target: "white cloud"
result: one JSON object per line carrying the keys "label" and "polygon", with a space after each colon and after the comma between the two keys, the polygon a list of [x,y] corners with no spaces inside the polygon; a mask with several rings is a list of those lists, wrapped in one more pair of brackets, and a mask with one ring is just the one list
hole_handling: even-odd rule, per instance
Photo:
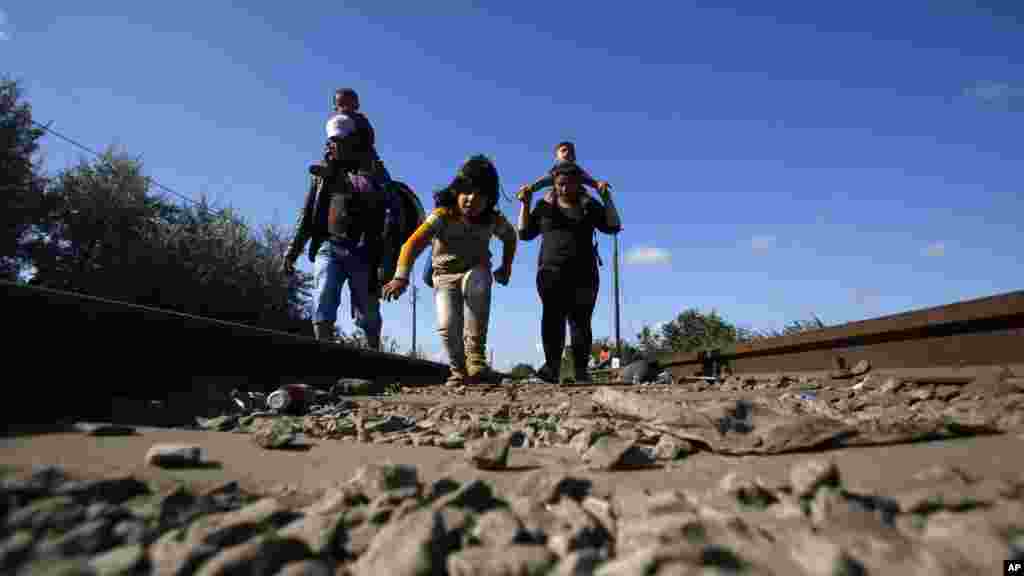
{"label": "white cloud", "polygon": [[1006,82],[980,81],[964,89],[964,95],[974,99],[984,106],[1009,110],[1024,110],[1024,86],[1016,85]]}
{"label": "white cloud", "polygon": [[647,265],[669,264],[671,260],[671,255],[667,250],[659,248],[653,247],[640,246],[632,249],[625,255],[625,261],[628,264]]}
{"label": "white cloud", "polygon": [[777,237],[773,235],[757,235],[752,237],[751,242],[751,248],[755,251],[766,251],[776,247]]}
{"label": "white cloud", "polygon": [[873,306],[876,304],[879,297],[878,290],[861,288],[856,288],[852,290],[851,297],[856,304],[860,306]]}
{"label": "white cloud", "polygon": [[926,247],[923,254],[927,257],[939,257],[944,256],[945,252],[945,246],[943,242],[934,242]]}

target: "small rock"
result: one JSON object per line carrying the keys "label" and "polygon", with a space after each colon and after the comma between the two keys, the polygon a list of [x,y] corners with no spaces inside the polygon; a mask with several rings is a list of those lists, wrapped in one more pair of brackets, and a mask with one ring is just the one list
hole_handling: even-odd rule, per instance
{"label": "small rock", "polygon": [[184,485],[179,485],[161,497],[158,504],[158,514],[157,518],[159,527],[163,531],[186,524],[200,513],[198,500]]}
{"label": "small rock", "polygon": [[920,402],[930,400],[934,395],[934,391],[932,387],[928,386],[919,388],[910,392],[908,395],[913,401]]}
{"label": "small rock", "polygon": [[380,434],[386,434],[407,429],[414,426],[414,422],[407,418],[393,414],[388,416],[383,420],[369,424],[365,427],[368,432]]}
{"label": "small rock", "polygon": [[338,380],[336,384],[330,389],[330,396],[335,397],[343,395],[368,395],[373,391],[374,387],[373,381],[364,379],[348,378]]}
{"label": "small rock", "polygon": [[[147,553],[153,566],[153,572],[175,574],[192,572],[202,563],[227,547],[235,546],[248,541],[260,530],[273,529],[293,520],[295,515],[273,498],[264,498],[235,511],[208,515],[198,518],[185,527],[166,532],[148,547]],[[234,562],[235,556],[228,556],[224,560]]]}
{"label": "small rock", "polygon": [[414,488],[419,489],[420,485],[416,466],[401,464],[387,464],[368,464],[360,467],[349,482],[349,485],[360,489],[369,500],[374,500],[385,492],[406,488]]}
{"label": "small rock", "polygon": [[310,549],[313,555],[320,557],[339,557],[341,552],[341,538],[344,533],[345,525],[345,516],[342,512],[328,515],[310,514],[298,519],[277,531],[279,536],[300,541]]}
{"label": "small rock", "polygon": [[240,508],[246,504],[245,496],[241,490],[237,481],[227,481],[200,494],[200,500],[204,506],[208,506],[214,510],[223,512],[233,510]]}
{"label": "small rock", "polygon": [[515,489],[515,495],[544,504],[555,504],[561,497],[566,497],[581,501],[589,495],[592,487],[592,480],[576,477],[547,470],[538,470],[529,473],[522,478]]}
{"label": "small rock", "polygon": [[952,466],[937,465],[924,469],[913,476],[915,480],[931,482],[953,482],[963,485],[976,483],[979,478],[957,466]]}
{"label": "small rock", "polygon": [[759,509],[763,509],[780,501],[775,494],[756,479],[741,478],[733,471],[725,476],[720,482],[719,486],[722,491],[734,497],[742,505]]}
{"label": "small rock", "polygon": [[138,496],[149,494],[149,487],[141,481],[131,476],[124,476],[95,480],[72,482],[66,482],[56,490],[55,494],[69,496],[81,503],[85,504],[98,501],[102,501],[114,504],[121,504]]}
{"label": "small rock", "polygon": [[39,532],[51,529],[61,532],[66,532],[85,517],[85,508],[68,496],[41,499],[34,501],[24,507],[11,511],[6,518],[6,528],[13,530],[25,529]]}
{"label": "small rock", "polygon": [[441,439],[436,445],[446,449],[463,449],[465,446],[465,439],[461,433],[454,432]]}
{"label": "small rock", "polygon": [[335,574],[324,561],[312,559],[314,560],[304,560],[287,564],[278,572],[276,576],[331,576]]}
{"label": "small rock", "polygon": [[543,576],[558,558],[544,546],[536,545],[514,545],[499,549],[469,548],[450,555],[447,562],[448,574],[452,576],[488,576],[492,575],[527,576]]}
{"label": "small rock", "polygon": [[853,367],[850,371],[853,376],[861,376],[865,374],[871,370],[871,366],[869,361],[865,360],[859,360]]}
{"label": "small rock", "polygon": [[0,544],[0,569],[5,570],[9,570],[13,573],[13,568],[27,559],[32,549],[34,537],[32,532],[28,530],[19,530],[13,534]]}
{"label": "small rock", "polygon": [[444,496],[455,492],[460,488],[461,484],[448,477],[443,477],[432,483],[429,494],[427,496],[427,500],[434,501]]}
{"label": "small rock", "polygon": [[254,443],[265,449],[279,449],[287,446],[293,443],[296,438],[295,429],[286,421],[282,419],[276,419],[260,427],[252,433],[251,437]]}
{"label": "small rock", "polygon": [[594,573],[595,576],[632,576],[653,574],[658,564],[658,545],[652,545],[624,551],[613,559],[599,566]]}
{"label": "small rock", "polygon": [[139,544],[143,543],[146,537],[147,531],[145,522],[140,520],[124,520],[115,524],[112,532],[114,539],[124,545]]}
{"label": "small rock", "polygon": [[838,486],[840,478],[838,468],[834,460],[806,460],[793,466],[790,471],[790,481],[794,494],[800,498],[807,498],[812,497],[819,486],[826,485]]}
{"label": "small rock", "polygon": [[113,537],[111,524],[104,520],[93,520],[78,525],[62,536],[49,540],[37,547],[37,551],[43,556],[53,555],[57,556],[92,555],[111,548],[116,544]]}
{"label": "small rock", "polygon": [[505,420],[509,420],[511,417],[511,407],[508,403],[504,403],[500,405],[492,412],[491,417],[495,419]]}
{"label": "small rock", "polygon": [[867,574],[866,568],[838,545],[822,537],[807,533],[796,537],[790,551],[793,559],[809,576],[859,576]]}
{"label": "small rock", "polygon": [[573,551],[583,549],[598,549],[610,553],[610,545],[613,538],[600,521],[592,515],[576,501],[571,499],[564,499],[555,505],[548,507],[547,511],[559,520],[545,527],[546,541],[548,548],[560,556],[564,556]]}
{"label": "small rock", "polygon": [[289,563],[306,559],[311,555],[309,549],[302,543],[292,539],[267,536],[259,536],[244,543],[225,548],[204,563],[196,573],[196,576],[227,576],[233,574],[273,574]]}
{"label": "small rock", "polygon": [[187,467],[200,465],[201,457],[201,447],[197,445],[187,444],[155,444],[147,451],[144,462],[148,465],[170,468],[175,467]]}
{"label": "small rock", "polygon": [[32,563],[24,567],[23,573],[41,576],[95,576],[96,572],[85,558],[46,558]]}
{"label": "small rock", "polygon": [[694,453],[696,449],[693,444],[685,440],[675,438],[668,434],[662,434],[654,449],[655,457],[660,460],[674,461]]}
{"label": "small rock", "polygon": [[553,576],[588,576],[593,575],[598,567],[607,560],[607,555],[602,551],[595,549],[582,549],[584,550],[573,551],[561,559],[550,574]]}
{"label": "small rock", "polygon": [[56,466],[42,466],[34,468],[30,477],[26,479],[5,479],[2,484],[3,490],[9,494],[24,500],[31,500],[43,496],[50,495],[69,479],[62,469]]}
{"label": "small rock", "polygon": [[882,386],[878,389],[878,393],[883,395],[897,392],[904,386],[905,382],[902,380],[895,377],[889,377],[883,382]]}
{"label": "small rock", "polygon": [[482,470],[497,470],[506,468],[512,439],[510,434],[502,434],[496,437],[478,440],[469,444],[466,449],[466,456],[473,465]]}
{"label": "small rock", "polygon": [[447,530],[442,515],[437,510],[425,509],[387,525],[374,537],[368,548],[352,567],[352,571],[355,576],[373,576],[385,574],[392,576],[426,576],[445,573],[447,548],[446,541]]}
{"label": "small rock", "polygon": [[517,516],[506,508],[496,508],[479,516],[473,531],[473,536],[486,547],[495,548],[502,548],[523,540],[525,536],[523,524]]}
{"label": "small rock", "polygon": [[471,510],[481,514],[498,506],[499,502],[495,497],[493,490],[488,483],[480,479],[474,479],[464,484],[457,490],[435,501],[433,505],[434,509],[438,509],[446,507],[453,507]]}
{"label": "small rock", "polygon": [[197,417],[196,420],[197,424],[202,428],[207,430],[222,431],[228,431],[234,428],[238,425],[238,416],[230,414],[208,419]]}
{"label": "small rock", "polygon": [[638,445],[634,442],[607,436],[598,439],[584,455],[583,459],[591,469],[600,470],[622,470],[649,467],[655,463],[653,451],[648,447]]}
{"label": "small rock", "polygon": [[92,436],[127,436],[136,434],[135,427],[111,424],[77,423],[72,427],[76,430]]}
{"label": "small rock", "polygon": [[141,544],[135,543],[115,548],[91,559],[89,563],[98,576],[125,576],[138,573],[146,560],[145,549]]}

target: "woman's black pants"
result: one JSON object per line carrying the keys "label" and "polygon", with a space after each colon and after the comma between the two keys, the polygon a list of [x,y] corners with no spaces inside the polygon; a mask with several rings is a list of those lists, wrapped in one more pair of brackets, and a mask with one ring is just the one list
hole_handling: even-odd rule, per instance
{"label": "woman's black pants", "polygon": [[593,340],[591,322],[598,295],[599,278],[596,270],[585,272],[565,269],[559,270],[543,268],[537,272],[537,286],[542,305],[542,321],[541,332],[546,364],[556,378],[559,373],[564,346],[567,321],[571,331],[574,366],[578,377],[586,374]]}

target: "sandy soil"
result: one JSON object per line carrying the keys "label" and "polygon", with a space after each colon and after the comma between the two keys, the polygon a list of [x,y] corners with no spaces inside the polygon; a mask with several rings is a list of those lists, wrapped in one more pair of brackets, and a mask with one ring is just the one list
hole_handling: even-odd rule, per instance
{"label": "sandy soil", "polygon": [[[134,436],[93,437],[76,432],[47,434],[0,439],[0,466],[24,474],[36,466],[59,465],[70,474],[86,478],[130,474],[164,488],[183,482],[200,488],[234,480],[252,492],[315,498],[326,486],[347,481],[361,464],[386,462],[415,465],[425,483],[447,476],[460,481],[481,476],[503,489],[512,489],[525,473],[540,468],[582,470],[582,462],[576,452],[567,447],[512,449],[507,471],[481,471],[467,465],[461,450],[356,443],[349,440],[313,439],[300,441],[296,450],[264,450],[250,441],[248,435],[226,432],[140,428]],[[918,472],[933,466],[959,467],[984,478],[1016,476],[1024,472],[1024,430],[1000,436],[972,437],[930,442],[876,447],[856,447],[815,453],[836,458],[843,475],[843,484],[862,493],[891,493],[903,490]],[[656,490],[669,489],[708,490],[731,471],[761,476],[769,486],[785,483],[790,466],[813,455],[807,453],[733,457],[700,452],[656,470],[587,472],[588,476],[611,485]],[[144,465],[144,457],[151,444],[171,442],[199,444],[211,466],[200,469],[162,469]]]}

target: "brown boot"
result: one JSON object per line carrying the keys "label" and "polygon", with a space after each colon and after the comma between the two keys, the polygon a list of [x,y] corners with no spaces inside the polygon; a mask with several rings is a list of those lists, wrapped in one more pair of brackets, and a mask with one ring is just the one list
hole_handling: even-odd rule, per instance
{"label": "brown boot", "polygon": [[501,380],[501,376],[484,363],[474,362],[469,365],[467,383],[472,384],[498,384]]}
{"label": "brown boot", "polygon": [[467,375],[464,369],[460,367],[450,366],[450,373],[449,377],[445,383],[445,386],[452,387],[460,386],[466,384],[467,380]]}

